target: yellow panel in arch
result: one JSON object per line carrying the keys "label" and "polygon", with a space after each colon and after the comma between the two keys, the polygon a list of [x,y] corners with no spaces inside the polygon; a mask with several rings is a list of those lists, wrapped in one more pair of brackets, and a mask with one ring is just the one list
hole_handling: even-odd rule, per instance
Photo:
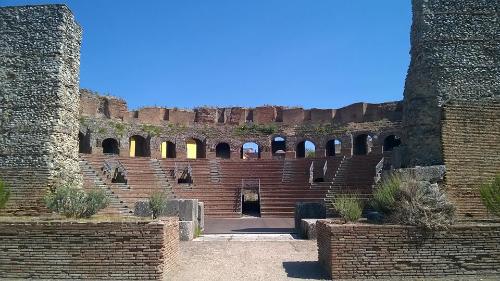
{"label": "yellow panel in arch", "polygon": [[190,159],[196,159],[197,157],[197,144],[195,140],[189,140],[186,142],[187,152],[187,158]]}
{"label": "yellow panel in arch", "polygon": [[130,141],[130,149],[129,153],[130,157],[135,157],[136,144],[136,140],[133,138],[131,138]]}
{"label": "yellow panel in arch", "polygon": [[167,158],[167,142],[162,142],[161,145],[161,157],[163,158]]}

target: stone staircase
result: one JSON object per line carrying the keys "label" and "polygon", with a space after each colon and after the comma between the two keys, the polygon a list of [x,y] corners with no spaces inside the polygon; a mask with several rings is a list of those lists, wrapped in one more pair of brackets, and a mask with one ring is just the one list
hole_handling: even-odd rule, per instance
{"label": "stone staircase", "polygon": [[210,182],[214,184],[220,184],[221,182],[221,171],[220,162],[218,159],[214,159],[209,161],[210,173]]}
{"label": "stone staircase", "polygon": [[165,191],[164,192],[171,198],[176,198],[176,197],[173,191],[172,186],[167,176],[167,174],[162,167],[160,161],[157,159],[151,158],[150,160],[150,164],[153,171],[159,183],[160,189]]}
{"label": "stone staircase", "polygon": [[325,202],[327,206],[328,213],[331,215],[335,213],[332,202],[335,197],[341,195],[352,195],[367,203],[372,197],[372,190],[375,183],[375,179],[377,172],[377,167],[383,157],[380,155],[369,155],[365,156],[351,156],[353,157],[343,159],[327,192],[325,198]]}
{"label": "stone staircase", "polygon": [[88,190],[95,188],[104,190],[110,201],[108,207],[107,207],[99,212],[100,214],[113,215],[120,215],[129,216],[132,212],[118,197],[107,184],[103,181],[101,177],[91,165],[84,159],[80,158],[79,161],[80,167],[83,175],[84,181],[84,188]]}

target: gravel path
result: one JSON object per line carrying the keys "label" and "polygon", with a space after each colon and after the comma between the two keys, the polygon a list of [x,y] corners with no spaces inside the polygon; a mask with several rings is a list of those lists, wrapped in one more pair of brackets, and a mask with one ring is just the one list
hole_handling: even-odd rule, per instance
{"label": "gravel path", "polygon": [[316,241],[295,240],[285,239],[281,241],[237,241],[240,239],[223,239],[219,241],[193,241],[181,243],[181,262],[179,271],[172,280],[177,281],[217,281],[264,280],[268,281],[295,280],[328,280],[327,276],[317,262],[317,250]]}

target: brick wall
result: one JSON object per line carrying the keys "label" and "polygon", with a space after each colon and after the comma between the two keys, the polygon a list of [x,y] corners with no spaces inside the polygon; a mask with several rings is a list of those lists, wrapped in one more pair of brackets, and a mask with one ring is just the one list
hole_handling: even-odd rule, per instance
{"label": "brick wall", "polygon": [[159,222],[90,222],[70,222],[66,221],[40,222],[14,222],[0,221],[0,253],[0,280],[6,280],[29,279],[44,280],[167,280],[170,273],[177,269],[179,251],[178,218],[167,218]]}
{"label": "brick wall", "polygon": [[442,131],[442,142],[444,159],[447,170],[446,175],[446,184],[448,193],[456,206],[459,215],[463,217],[483,218],[489,215],[481,201],[479,191],[480,184],[493,178],[496,174],[500,174],[500,103],[456,102],[449,104],[444,107],[444,113]]}
{"label": "brick wall", "polygon": [[458,225],[451,227],[449,231],[429,232],[424,232],[414,227],[387,225],[371,225],[365,224],[337,225],[327,221],[317,222],[319,262],[331,275],[334,280],[340,279],[405,278],[437,278],[449,276],[469,277],[474,280],[480,276],[500,276],[500,224],[490,224]]}

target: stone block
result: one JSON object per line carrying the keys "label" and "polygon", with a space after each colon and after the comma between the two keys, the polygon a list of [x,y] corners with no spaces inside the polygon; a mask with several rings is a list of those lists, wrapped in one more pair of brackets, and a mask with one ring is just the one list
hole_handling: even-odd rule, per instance
{"label": "stone block", "polygon": [[302,219],[301,222],[300,232],[299,234],[302,239],[312,240],[316,240],[317,236],[316,227],[317,222],[319,221],[323,221],[324,220],[316,219]]}
{"label": "stone block", "polygon": [[198,202],[198,225],[202,231],[203,229],[204,231],[204,203],[202,202]]}
{"label": "stone block", "polygon": [[140,202],[136,202],[134,208],[134,215],[140,217],[150,217],[152,216],[152,212],[147,201],[138,201]]}
{"label": "stone block", "polygon": [[195,226],[195,222],[191,221],[179,221],[179,230],[180,240],[183,241],[190,241],[194,239]]}
{"label": "stone block", "polygon": [[301,222],[302,219],[326,219],[326,207],[324,203],[298,202],[295,206],[294,216],[295,220],[295,228],[298,234],[299,232],[300,234]]}
{"label": "stone block", "polygon": [[287,109],[282,110],[282,119],[284,124],[295,124],[302,123],[304,120],[304,109],[300,108],[291,108]]}

